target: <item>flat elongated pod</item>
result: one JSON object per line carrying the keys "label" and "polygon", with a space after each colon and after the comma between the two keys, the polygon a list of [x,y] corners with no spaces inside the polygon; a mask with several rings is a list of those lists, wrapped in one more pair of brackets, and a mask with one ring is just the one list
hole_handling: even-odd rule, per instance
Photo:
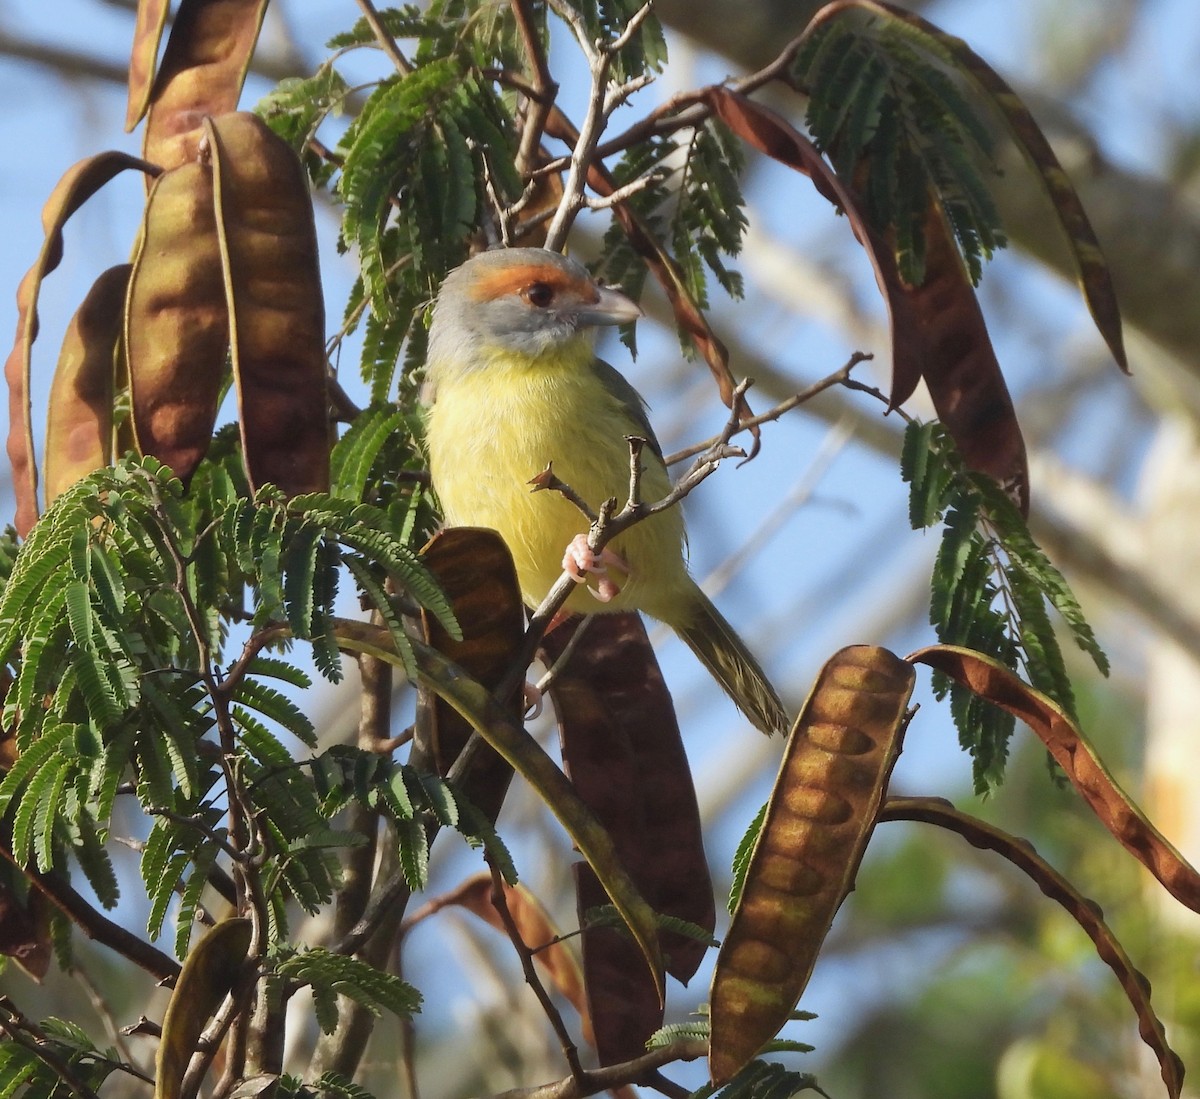
{"label": "flat elongated pod", "polygon": [[326,386],[323,303],[312,205],[304,171],[293,150],[253,114],[231,113],[207,121],[204,128],[211,144],[222,264],[230,313],[231,348],[247,473],[253,488],[271,482],[291,495],[328,489],[331,433]]}
{"label": "flat elongated pod", "polygon": [[132,266],[125,264],[110,268],[99,276],[67,327],[50,393],[44,462],[46,503],[48,507],[55,498],[82,477],[110,463],[112,450],[115,356],[123,322],[125,298]]}
{"label": "flat elongated pod", "polygon": [[155,175],[153,167],[123,152],[109,151],[80,160],[65,172],[43,207],[42,220],[45,236],[39,257],[22,279],[17,292],[18,317],[14,344],[5,363],[5,379],[9,389],[9,429],[7,448],[17,506],[14,524],[19,534],[26,536],[38,516],[37,497],[38,472],[34,454],[32,412],[29,394],[33,344],[38,332],[38,300],[43,278],[58,266],[63,256],[63,229],[67,220],[92,195],[123,170],[133,167]]}
{"label": "flat elongated pod", "polygon": [[[608,830],[619,855],[640,890],[657,912],[693,923],[711,934],[715,923],[714,895],[705,854],[697,799],[674,708],[639,614],[600,614],[585,622],[564,623],[543,638],[542,651],[547,664],[557,664],[570,649],[570,656],[558,666],[549,688],[558,722],[564,765],[580,796]],[[649,1036],[662,1025],[663,1007],[647,970],[639,962],[636,944],[614,928],[590,928],[582,938],[583,964],[600,1065],[614,1064],[641,1055]],[[659,935],[669,972],[684,984],[693,976],[707,949],[707,943],[670,932]],[[577,906],[581,919],[588,910],[610,902],[587,866],[575,865]]]}
{"label": "flat elongated pod", "polygon": [[[500,685],[524,632],[524,611],[511,555],[495,531],[457,526],[437,532],[422,552],[423,560],[450,601],[462,635],[461,640],[452,639],[429,612],[422,613],[422,626],[427,641],[493,692]],[[440,775],[446,775],[471,737],[472,727],[443,700],[430,692],[423,694],[418,710],[416,740]],[[512,777],[512,768],[490,746],[480,745],[470,767],[459,779],[459,789],[494,823],[500,811]],[[522,702],[518,696],[504,702],[514,722],[520,721]]]}
{"label": "flat elongated pod", "polygon": [[125,126],[126,132],[131,132],[145,114],[148,108],[155,78],[155,73],[161,36],[165,28],[170,6],[169,0],[138,0],[136,20],[131,50],[128,78],[128,99]]}
{"label": "flat elongated pod", "polygon": [[182,1081],[192,1055],[205,1027],[235,983],[245,963],[252,941],[252,925],[249,919],[235,917],[224,920],[208,931],[190,952],[178,978],[164,1017],[156,1062],[155,1099],[175,1099],[180,1093]]}
{"label": "flat elongated pod", "polygon": [[182,479],[188,479],[207,450],[215,421],[229,342],[229,322],[213,201],[212,169],[206,164],[194,162],[161,174],[148,196],[140,241],[134,261],[125,312],[125,344],[131,390],[133,427],[139,450],[167,464]]}
{"label": "flat elongated pod", "polygon": [[799,1000],[836,911],[851,888],[899,751],[914,679],[913,667],[883,648],[856,645],[839,651],[824,666],[790,735],[780,771],[750,855],[738,904],[717,960],[711,992],[710,1076],[716,1085],[728,1081],[781,1029]]}
{"label": "flat elongated pod", "polygon": [[205,117],[235,111],[266,10],[268,0],[182,0],[174,18],[160,67],[149,94],[149,107],[143,146],[145,159],[168,170],[196,159]]}

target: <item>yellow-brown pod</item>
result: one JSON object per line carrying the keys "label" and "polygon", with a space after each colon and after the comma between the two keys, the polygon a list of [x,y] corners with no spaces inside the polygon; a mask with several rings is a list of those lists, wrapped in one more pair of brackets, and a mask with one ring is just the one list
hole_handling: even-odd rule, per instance
{"label": "yellow-brown pod", "polygon": [[50,392],[44,462],[46,506],[79,479],[111,462],[112,448],[115,355],[123,321],[125,298],[132,266],[125,264],[110,268],[99,276],[67,327]]}
{"label": "yellow-brown pod", "polygon": [[139,0],[132,43],[128,76],[128,100],[125,126],[126,132],[131,132],[147,111],[152,93],[161,37],[166,24],[170,6],[169,0]]}
{"label": "yellow-brown pod", "polygon": [[231,347],[247,473],[254,489],[270,482],[289,495],[326,490],[329,484],[329,452],[332,439],[328,409],[324,339],[324,311],[312,204],[305,173],[293,150],[252,113],[235,113],[208,120],[205,127],[212,153],[219,235],[230,316]]}
{"label": "yellow-brown pod", "polygon": [[81,160],[66,171],[53,190],[41,213],[45,237],[38,258],[22,279],[17,292],[17,320],[15,342],[3,368],[9,389],[9,433],[6,447],[12,470],[12,480],[16,504],[15,527],[22,537],[26,536],[38,517],[37,496],[38,472],[34,452],[30,380],[32,365],[32,346],[38,331],[38,299],[43,278],[58,266],[63,256],[63,227],[72,214],[100,188],[126,168],[136,168],[152,174],[151,165],[121,152],[107,151]]}
{"label": "yellow-brown pod", "polygon": [[190,951],[177,980],[162,1022],[162,1031],[156,1059],[154,1099],[178,1099],[184,1075],[206,1026],[225,998],[234,988],[245,966],[253,938],[252,922],[248,919],[235,917],[224,920],[208,930]]}
{"label": "yellow-brown pod", "polygon": [[149,194],[128,293],[125,320],[125,347],[131,389],[133,427],[139,450],[164,462],[182,479],[190,477],[209,446],[215,421],[229,341],[229,325],[213,201],[211,166],[196,162],[162,173]]}
{"label": "yellow-brown pod", "polygon": [[145,159],[164,168],[174,168],[196,159],[205,117],[235,111],[267,6],[267,0],[182,0],[174,19],[160,67],[151,89],[143,148]]}
{"label": "yellow-brown pod", "polygon": [[823,668],[792,731],[760,832],[749,860],[742,892],[717,960],[711,992],[710,1076],[715,1085],[727,1082],[779,1031],[799,1000],[834,915],[850,888],[877,815],[900,745],[914,679],[913,667],[883,648],[856,645],[836,653]]}

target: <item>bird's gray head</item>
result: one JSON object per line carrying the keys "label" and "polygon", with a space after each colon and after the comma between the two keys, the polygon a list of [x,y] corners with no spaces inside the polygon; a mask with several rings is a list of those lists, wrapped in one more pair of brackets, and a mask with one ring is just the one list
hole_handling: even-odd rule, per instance
{"label": "bird's gray head", "polygon": [[446,276],[434,307],[429,339],[428,369],[432,378],[446,371],[485,366],[488,358],[497,352],[536,357],[581,338],[590,339],[595,326],[627,323],[642,315],[637,305],[619,291],[599,285],[578,262],[542,248],[499,249],[476,255]]}

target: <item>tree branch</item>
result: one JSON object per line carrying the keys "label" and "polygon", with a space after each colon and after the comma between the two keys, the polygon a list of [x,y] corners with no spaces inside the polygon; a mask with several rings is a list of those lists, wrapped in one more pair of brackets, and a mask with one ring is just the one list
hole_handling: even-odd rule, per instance
{"label": "tree branch", "polygon": [[663,1066],[678,1061],[691,1061],[705,1056],[707,1051],[706,1042],[694,1039],[685,1039],[654,1049],[633,1060],[583,1073],[581,1078],[571,1077],[562,1080],[533,1087],[513,1089],[493,1096],[492,1099],[579,1099],[643,1080]]}

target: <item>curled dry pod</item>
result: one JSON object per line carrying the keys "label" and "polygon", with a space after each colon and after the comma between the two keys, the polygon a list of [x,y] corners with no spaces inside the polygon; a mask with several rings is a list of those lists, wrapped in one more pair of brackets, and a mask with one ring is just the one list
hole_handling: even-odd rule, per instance
{"label": "curled dry pod", "polygon": [[124,169],[137,168],[152,176],[158,172],[154,167],[123,152],[109,151],[80,160],[64,174],[45,203],[42,214],[45,238],[37,260],[22,279],[17,292],[18,315],[14,345],[5,363],[5,379],[9,388],[9,432],[6,449],[12,469],[12,478],[17,507],[14,524],[19,534],[25,537],[38,517],[37,490],[38,473],[34,453],[30,382],[32,366],[32,346],[38,331],[38,299],[43,278],[58,266],[63,256],[63,227],[73,213],[97,191]]}
{"label": "curled dry pod", "polygon": [[79,479],[111,462],[113,442],[114,357],[120,335],[131,265],[125,264],[110,268],[99,276],[67,327],[50,393],[44,464],[46,504],[50,505],[54,499]]}
{"label": "curled dry pod", "polygon": [[836,653],[823,668],[790,735],[780,771],[746,869],[742,892],[716,963],[711,993],[710,1076],[716,1085],[730,1080],[781,1029],[799,1000],[834,915],[851,887],[900,748],[914,676],[913,667],[883,648],[856,645]]}
{"label": "curled dry pod", "polygon": [[[168,169],[193,161],[198,153],[205,116],[235,111],[267,6],[267,0],[182,0],[174,19],[160,67],[149,94],[149,109],[142,152],[146,160]],[[142,109],[140,101],[129,115]]]}
{"label": "curled dry pod", "polygon": [[165,28],[170,8],[169,0],[138,0],[128,75],[128,97],[125,130],[129,133],[144,116],[149,106],[154,83],[155,71],[162,34]]}
{"label": "curled dry pod", "polygon": [[250,483],[255,489],[269,481],[289,495],[328,490],[331,434],[326,383],[323,300],[312,206],[304,170],[294,152],[255,115],[235,112],[205,122],[212,153],[219,237],[229,309],[233,367],[238,395],[244,454]]}
{"label": "curled dry pod", "polygon": [[249,919],[234,917],[223,920],[206,933],[191,950],[178,977],[164,1016],[156,1061],[155,1099],[179,1099],[184,1075],[205,1027],[242,974],[253,939],[252,924]]}
{"label": "curled dry pod", "polygon": [[215,421],[229,340],[229,325],[213,201],[212,171],[207,164],[193,163],[161,174],[148,196],[140,240],[133,266],[125,312],[125,345],[132,399],[132,421],[139,450],[167,464],[182,479],[188,479],[207,450]]}

